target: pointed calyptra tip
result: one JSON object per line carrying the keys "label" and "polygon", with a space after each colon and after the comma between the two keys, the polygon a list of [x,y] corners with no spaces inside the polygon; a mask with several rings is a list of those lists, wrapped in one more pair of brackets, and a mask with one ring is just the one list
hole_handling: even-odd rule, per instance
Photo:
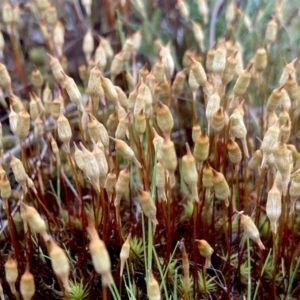
{"label": "pointed calyptra tip", "polygon": [[187,155],[191,155],[191,153],[192,155],[191,150],[188,143],[185,144],[186,146]]}
{"label": "pointed calyptra tip", "polygon": [[283,88],[284,90],[285,84],[284,84],[278,88],[278,91],[281,92],[282,90]]}
{"label": "pointed calyptra tip", "polygon": [[110,136],[109,137],[110,139],[116,143],[117,142],[119,141],[115,138]]}

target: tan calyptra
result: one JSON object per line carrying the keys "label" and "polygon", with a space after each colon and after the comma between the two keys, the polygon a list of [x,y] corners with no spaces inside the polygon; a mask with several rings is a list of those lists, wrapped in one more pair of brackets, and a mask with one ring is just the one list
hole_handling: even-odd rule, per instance
{"label": "tan calyptra", "polygon": [[123,274],[124,267],[125,263],[129,257],[130,251],[130,245],[131,235],[130,232],[127,238],[122,246],[120,254],[120,276],[124,275]]}
{"label": "tan calyptra", "polygon": [[116,183],[116,175],[114,171],[114,169],[112,172],[108,173],[105,182],[105,187],[108,197],[110,204],[112,201],[112,196],[115,189]]}
{"label": "tan calyptra", "polygon": [[70,266],[69,263],[68,258],[64,250],[60,247],[56,243],[53,238],[50,238],[49,245],[49,256],[51,260],[52,269],[56,275],[61,281],[64,287],[67,292],[70,292],[69,279]]}
{"label": "tan calyptra", "polygon": [[155,230],[155,228],[158,223],[156,216],[157,210],[156,206],[149,192],[138,189],[138,198],[143,211],[146,216],[152,221],[154,228]]}
{"label": "tan calyptra", "polygon": [[111,272],[111,263],[108,251],[107,250],[104,241],[100,239],[96,229],[94,223],[91,218],[91,217],[88,216],[88,225],[87,230],[90,238],[89,249],[92,258],[92,262],[95,270],[97,273],[101,275],[102,281],[102,285],[105,286],[113,284],[113,278]]}
{"label": "tan calyptra", "polygon": [[118,178],[116,182],[115,188],[116,192],[116,196],[114,200],[114,206],[116,207],[120,205],[120,202],[122,197],[129,188],[130,176],[130,169],[129,171],[130,165],[128,164],[125,169],[121,170],[119,173]]}
{"label": "tan calyptra", "polygon": [[18,277],[18,270],[16,261],[9,255],[7,260],[4,265],[5,273],[5,277],[10,287],[11,292],[15,295],[17,294],[16,287],[15,285]]}
{"label": "tan calyptra", "polygon": [[214,251],[213,249],[206,240],[203,239],[199,240],[197,239],[195,240],[197,243],[200,254],[204,257],[205,257],[205,261],[204,268],[206,269],[211,267],[211,257]]}
{"label": "tan calyptra", "polygon": [[152,272],[150,269],[149,274],[149,278],[147,286],[147,295],[149,300],[161,300],[161,295],[159,283],[157,281],[154,277]]}
{"label": "tan calyptra", "polygon": [[47,227],[45,222],[38,212],[34,207],[28,205],[23,202],[22,201],[20,205],[21,209],[21,216],[24,222],[28,223],[31,229],[35,232],[40,234],[45,242],[47,242],[50,238],[50,237],[47,231]]}
{"label": "tan calyptra", "polygon": [[268,193],[268,195],[266,205],[266,213],[268,218],[269,218],[271,226],[271,230],[275,235],[277,232],[277,222],[281,214],[281,193],[278,189],[276,185],[276,181],[274,181],[274,183],[271,189]]}
{"label": "tan calyptra", "polygon": [[212,169],[213,173],[212,181],[214,188],[215,195],[217,199],[224,200],[227,207],[229,206],[229,202],[228,199],[230,196],[230,189],[226,180],[223,174]]}
{"label": "tan calyptra", "polygon": [[198,190],[197,186],[198,180],[198,173],[196,167],[195,160],[193,156],[189,146],[187,142],[186,144],[186,148],[187,154],[182,157],[182,168],[181,170],[183,179],[190,189],[192,193],[193,199],[194,201],[199,202]]}
{"label": "tan calyptra", "polygon": [[72,136],[72,130],[70,124],[68,120],[64,115],[62,111],[61,110],[59,118],[57,120],[57,125],[58,135],[61,141],[64,143],[66,151],[69,153],[70,153],[70,143]]}
{"label": "tan calyptra", "polygon": [[142,168],[142,166],[137,159],[135,155],[133,150],[123,141],[112,137],[109,138],[114,141],[116,151],[121,154],[124,158],[125,159],[135,164],[137,168]]}
{"label": "tan calyptra", "polygon": [[248,236],[249,238],[256,242],[261,250],[264,250],[265,248],[260,239],[259,231],[258,230],[256,226],[250,217],[246,215],[242,214],[240,214],[241,222],[242,227],[245,232]]}
{"label": "tan calyptra", "polygon": [[31,300],[33,296],[35,293],[35,285],[34,278],[33,274],[29,271],[29,266],[27,263],[25,271],[21,277],[20,284],[20,292],[24,300]]}

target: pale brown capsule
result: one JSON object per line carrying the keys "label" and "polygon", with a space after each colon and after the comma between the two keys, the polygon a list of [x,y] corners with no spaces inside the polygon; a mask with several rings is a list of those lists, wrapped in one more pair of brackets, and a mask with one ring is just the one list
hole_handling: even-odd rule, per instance
{"label": "pale brown capsule", "polygon": [[107,64],[107,58],[105,50],[102,45],[101,43],[100,43],[95,52],[95,62],[99,67],[99,68],[102,73],[105,69]]}
{"label": "pale brown capsule", "polygon": [[228,199],[230,196],[230,189],[226,180],[223,174],[214,170],[212,170],[213,172],[212,183],[213,181],[214,190],[216,198],[221,200],[225,200],[225,204],[228,208],[229,205],[229,203]]}
{"label": "pale brown capsule", "polygon": [[[191,70],[190,70],[188,79],[188,83],[191,89],[192,93],[196,93],[197,89],[198,91],[199,85],[196,80],[195,77],[194,72]],[[194,101],[195,101],[194,97],[193,100]]]}
{"label": "pale brown capsule", "polygon": [[8,94],[12,94],[11,79],[11,78],[9,74],[5,65],[1,63],[0,64],[0,87],[2,87]]}
{"label": "pale brown capsule", "polygon": [[197,202],[199,202],[198,189],[197,191],[198,174],[195,163],[195,160],[191,152],[189,145],[186,142],[186,148],[187,154],[182,157],[182,166],[181,171],[182,177],[186,184],[188,185],[192,192],[193,199]]}
{"label": "pale brown capsule", "polygon": [[49,6],[50,4],[48,0],[40,0],[36,1],[37,8],[42,12],[46,10]]}
{"label": "pale brown capsule", "polygon": [[267,106],[267,110],[270,111],[274,111],[280,104],[281,103],[284,91],[284,86],[282,86],[278,88],[274,90],[273,90],[269,98],[268,97]]}
{"label": "pale brown capsule", "polygon": [[261,145],[261,149],[263,153],[263,157],[261,165],[261,168],[264,168],[269,156],[273,153],[273,149],[276,144],[277,143],[280,130],[279,127],[279,121],[277,121],[276,123],[269,128],[265,134]]}
{"label": "pale brown capsule", "polygon": [[209,10],[206,0],[197,0],[198,8],[200,14],[203,18],[204,25],[205,24],[209,23],[208,22],[209,12]]}
{"label": "pale brown capsule", "polygon": [[285,83],[285,89],[287,92],[293,104],[297,100],[299,96],[299,91],[297,82],[294,77],[291,76],[291,74],[289,74],[288,78]]}
{"label": "pale brown capsule", "polygon": [[13,21],[13,8],[9,2],[5,2],[2,7],[2,15],[3,23],[6,25],[11,25],[11,24]]}
{"label": "pale brown capsule", "polygon": [[291,153],[284,142],[282,140],[276,144],[273,149],[273,153],[276,169],[280,172],[282,181],[282,189],[283,195],[286,195],[287,191],[288,184],[290,180],[290,174],[291,170],[290,159]]}
{"label": "pale brown capsule", "polygon": [[54,26],[58,20],[56,7],[54,5],[50,4],[46,11],[45,18],[46,16],[46,20],[49,25]]}
{"label": "pale brown capsule", "polygon": [[146,129],[146,117],[143,111],[143,109],[140,113],[135,116],[134,122],[134,126],[136,131],[139,135],[143,135],[145,133]]}
{"label": "pale brown capsule", "polygon": [[273,185],[273,186],[269,192],[268,193],[267,201],[266,206],[266,213],[270,221],[271,227],[272,232],[275,234],[277,233],[277,221],[279,218],[281,214],[281,193],[277,188],[275,181]]}
{"label": "pale brown capsule", "polygon": [[100,172],[97,161],[96,160],[92,152],[91,152],[86,149],[82,143],[80,143],[83,153],[82,158],[84,165],[84,172],[95,188],[99,193],[100,191]]}
{"label": "pale brown capsule", "polygon": [[242,158],[242,154],[240,149],[238,145],[233,139],[229,139],[228,143],[227,144],[227,148],[229,160],[232,161],[230,162],[236,166],[236,172],[238,171],[238,167],[240,162],[241,162]]}
{"label": "pale brown capsule", "polygon": [[11,191],[11,186],[9,180],[8,181],[7,177],[5,173],[0,180],[0,189],[1,197],[2,199],[7,201],[11,196],[12,192]]}
{"label": "pale brown capsule", "polygon": [[74,145],[75,150],[74,153],[74,158],[77,165],[83,172],[85,168],[85,165],[83,159],[83,153],[77,146],[75,142],[73,143]]}
{"label": "pale brown capsule", "polygon": [[10,106],[10,111],[9,118],[10,128],[13,133],[16,134],[16,130],[18,121],[18,115],[14,110],[11,104]]}
{"label": "pale brown capsule", "polygon": [[193,125],[192,132],[192,139],[195,144],[197,138],[201,133],[201,128],[198,122],[198,121]]}
{"label": "pale brown capsule", "polygon": [[143,80],[144,83],[146,78],[146,77],[149,73],[148,67],[148,63],[146,63],[139,71],[139,78]]}
{"label": "pale brown capsule", "polygon": [[212,130],[216,133],[218,133],[222,131],[225,126],[225,116],[224,111],[222,107],[221,107],[214,113],[213,114],[211,119],[211,123],[210,126]]}
{"label": "pale brown capsule", "polygon": [[129,90],[133,90],[135,85],[133,77],[130,72],[126,71],[125,70],[125,75],[126,81],[128,85]]}
{"label": "pale brown capsule", "polygon": [[205,112],[208,124],[208,135],[210,135],[211,128],[211,124],[214,113],[215,113],[219,110],[220,106],[221,99],[217,91],[210,96],[209,98],[208,96],[207,104]]}
{"label": "pale brown capsule", "polygon": [[186,70],[181,70],[183,71],[179,71],[176,75],[172,85],[172,94],[176,96],[178,96],[183,89],[184,88],[184,84],[186,79]]}
{"label": "pale brown capsule", "polygon": [[288,63],[284,61],[285,66],[284,67],[282,71],[282,72],[281,76],[279,80],[279,86],[284,85],[289,77],[290,76],[295,79],[296,74],[295,65],[295,64],[298,60],[298,58],[296,58],[289,63]]}
{"label": "pale brown capsule", "polygon": [[283,143],[287,143],[289,139],[291,132],[291,125],[289,121],[287,121],[286,124],[282,125],[280,128],[279,136],[278,137],[278,141],[282,141]]}
{"label": "pale brown capsule", "polygon": [[129,113],[119,120],[119,124],[118,125],[115,133],[115,137],[118,139],[123,140],[125,136],[128,129],[129,124],[130,120],[129,117]]}
{"label": "pale brown capsule", "polygon": [[165,105],[161,102],[159,102],[157,107],[156,114],[157,122],[158,126],[163,133],[167,135],[170,135],[174,125],[174,122],[173,117],[167,105]]}
{"label": "pale brown capsule", "polygon": [[133,151],[124,141],[110,137],[115,143],[115,147],[116,151],[122,155],[125,160],[131,161],[135,164],[137,168],[142,168],[142,166],[137,159]]}
{"label": "pale brown capsule", "polygon": [[33,120],[33,121],[38,117],[39,113],[39,109],[37,101],[35,100],[32,94],[31,93],[30,98],[29,109],[31,120]]}
{"label": "pale brown capsule", "polygon": [[53,76],[57,82],[57,84],[58,82],[63,89],[64,87],[64,82],[65,84],[64,76],[63,74],[64,70],[60,63],[58,59],[48,54],[47,55],[49,56],[50,60],[50,65],[52,72]]}
{"label": "pale brown capsule", "polygon": [[72,130],[70,124],[68,120],[64,115],[62,111],[61,112],[59,118],[57,119],[57,123],[58,135],[60,139],[64,144],[67,152],[69,153],[70,151],[70,143],[72,136]]}
{"label": "pale brown capsule", "polygon": [[115,113],[110,114],[107,120],[106,126],[107,130],[111,132],[115,132],[116,129],[118,125],[118,117],[117,112],[113,112]]}
{"label": "pale brown capsule", "polygon": [[87,87],[87,94],[91,96],[92,97],[98,97],[96,98],[102,97],[102,98],[104,97],[104,93],[103,89],[101,85],[100,79],[101,73],[97,65],[93,68],[92,67],[90,74]]}
{"label": "pale brown capsule", "polygon": [[249,157],[248,147],[246,142],[247,130],[243,120],[243,112],[242,107],[243,101],[239,106],[239,108],[235,109],[231,116],[230,115],[229,124],[229,131],[230,135],[234,138],[240,139],[242,143],[244,155],[247,157]]}
{"label": "pale brown capsule", "polygon": [[214,56],[213,62],[212,69],[214,73],[219,75],[220,76],[225,69],[226,63],[226,49],[224,43],[224,38],[221,42],[220,46],[217,49]]}
{"label": "pale brown capsule", "polygon": [[254,58],[254,67],[257,72],[261,72],[266,68],[267,64],[267,54],[266,50],[262,47],[260,47],[256,52]]}
{"label": "pale brown capsule", "polygon": [[118,119],[119,121],[124,117],[128,114],[127,113],[125,109],[121,106],[119,102],[117,102],[115,106],[115,110],[116,110],[118,115]]}
{"label": "pale brown capsule", "polygon": [[149,192],[144,191],[139,189],[138,192],[138,198],[142,209],[144,213],[152,222],[155,228],[158,223],[156,216],[157,210],[157,209],[153,200]]}
{"label": "pale brown capsule", "polygon": [[161,58],[159,58],[159,59],[154,65],[152,69],[152,74],[153,74],[155,78],[155,82],[157,83],[163,81],[165,77],[165,65],[163,63]]}
{"label": "pale brown capsule", "polygon": [[30,116],[25,107],[23,110],[18,113],[18,118],[17,125],[15,131],[16,136],[22,141],[28,136],[30,127]]}
{"label": "pale brown capsule", "polygon": [[152,107],[152,95],[147,85],[142,82],[141,83],[138,89],[138,93],[136,98],[133,112],[134,116],[135,116],[143,110],[147,116],[145,109],[147,107]]}
{"label": "pale brown capsule", "polygon": [[124,275],[123,274],[124,267],[125,263],[129,257],[130,251],[130,245],[131,235],[130,233],[122,246],[120,254],[120,276]]}
{"label": "pale brown capsule", "polygon": [[100,239],[94,224],[90,217],[88,219],[88,225],[87,230],[90,237],[89,250],[92,258],[92,262],[95,270],[97,273],[101,275],[102,281],[102,285],[104,286],[113,284],[113,278],[111,272],[111,263],[109,254],[107,250],[104,242]]}
{"label": "pale brown capsule", "polygon": [[117,104],[118,98],[118,94],[111,80],[102,76],[100,76],[101,82],[105,95],[108,100],[109,101],[115,105]]}
{"label": "pale brown capsule", "polygon": [[235,75],[235,69],[238,61],[237,57],[238,51],[235,51],[231,56],[227,58],[225,68],[222,75],[222,81],[223,85],[227,85],[228,83],[232,81]]}
{"label": "pale brown capsule", "polygon": [[94,49],[94,39],[91,30],[88,30],[84,36],[83,41],[82,48],[85,55],[86,61],[89,62],[91,58],[91,55]]}
{"label": "pale brown capsule", "polygon": [[256,171],[260,166],[262,162],[263,153],[261,149],[259,149],[255,151],[248,163],[247,167],[249,170]]}
{"label": "pale brown capsule", "polygon": [[177,4],[176,6],[179,11],[181,17],[186,21],[188,21],[189,17],[189,10],[187,4],[182,0],[177,0]]}
{"label": "pale brown capsule", "polygon": [[114,82],[117,75],[119,75],[122,71],[124,63],[124,59],[123,54],[121,51],[120,53],[116,54],[113,59],[111,63],[110,69],[111,77],[111,81]]}
{"label": "pale brown capsule", "polygon": [[[122,56],[124,61],[127,60],[129,60],[133,52],[134,48],[133,39],[133,37],[134,36],[126,38],[126,39],[123,45],[122,50]],[[138,46],[137,44],[136,46]],[[137,38],[138,40],[138,37]]]}
{"label": "pale brown capsule", "polygon": [[105,188],[108,196],[109,202],[110,204],[112,201],[112,196],[115,189],[116,183],[116,175],[114,171],[113,171],[109,173],[108,174],[106,178],[105,184]]}
{"label": "pale brown capsule", "polygon": [[82,101],[82,97],[77,85],[74,80],[74,79],[69,76],[67,76],[63,71],[64,79],[64,86],[68,94],[71,101],[72,102],[76,105],[78,109],[82,111],[83,109]]}
{"label": "pale brown capsule", "polygon": [[210,164],[206,164],[204,168],[203,169],[202,178],[202,182],[203,186],[205,189],[205,199],[207,199],[210,195],[211,188],[213,187],[213,183],[212,179],[213,177],[213,173],[212,168],[208,165]]}
{"label": "pale brown capsule", "polygon": [[193,50],[189,49],[187,49],[184,53],[183,57],[182,62],[183,67],[188,69],[189,68],[190,68],[192,63],[190,57],[191,56],[195,55],[194,54]]}
{"label": "pale brown capsule", "polygon": [[125,93],[120,87],[116,86],[115,87],[115,88],[118,94],[118,100],[119,104],[125,109],[126,112],[128,105],[128,99],[126,94]]}
{"label": "pale brown capsule", "polygon": [[134,88],[134,90],[129,94],[128,101],[128,111],[132,113],[134,112],[134,109],[136,100],[138,93],[138,86],[137,84]]}
{"label": "pale brown capsule", "polygon": [[57,120],[59,117],[61,112],[62,106],[62,100],[63,100],[61,96],[60,91],[59,93],[56,98],[55,98],[53,102],[51,102],[51,114],[53,117],[53,118]]}
{"label": "pale brown capsule", "polygon": [[29,269],[29,265],[27,263],[26,269],[24,273],[21,277],[20,284],[20,292],[24,300],[31,300],[33,296],[35,293],[35,287],[34,276],[30,273]]}
{"label": "pale brown capsule", "polygon": [[139,49],[141,45],[142,39],[141,30],[138,30],[133,34],[132,39],[132,47],[133,52],[137,52]]}
{"label": "pale brown capsule", "polygon": [[213,71],[213,64],[215,53],[216,53],[215,44],[208,50],[206,58],[206,68],[208,73],[212,73]]}
{"label": "pale brown capsule", "polygon": [[16,287],[15,285],[18,277],[18,270],[16,261],[9,255],[7,260],[5,264],[4,263],[5,273],[5,277],[10,287],[11,292],[15,295],[17,294]]}
{"label": "pale brown capsule", "polygon": [[39,88],[41,88],[44,82],[44,81],[43,77],[41,73],[38,69],[34,69],[31,73],[31,81],[34,87]]}
{"label": "pale brown capsule", "polygon": [[191,70],[192,70],[196,81],[199,85],[204,86],[207,80],[207,77],[204,69],[201,63],[197,61],[191,56],[190,57],[190,58],[192,62],[191,66]]}
{"label": "pale brown capsule", "polygon": [[195,142],[193,153],[194,156],[198,163],[200,163],[200,169],[201,167],[203,162],[208,158],[209,150],[209,138],[204,131],[203,131],[197,138]]}
{"label": "pale brown capsule", "polygon": [[159,283],[157,281],[154,277],[152,272],[150,269],[150,273],[149,280],[147,286],[147,295],[149,300],[161,300],[161,296]]}
{"label": "pale brown capsule", "polygon": [[160,162],[157,162],[156,167],[156,185],[158,197],[158,201],[160,202],[163,201],[167,201],[166,195],[165,192],[165,186],[166,182],[165,177],[165,170],[163,166]]}
{"label": "pale brown capsule", "polygon": [[29,225],[31,229],[35,232],[40,234],[44,240],[45,242],[49,240],[49,236],[47,232],[47,227],[45,222],[40,215],[37,210],[33,207],[28,205],[23,202],[21,202],[21,216],[24,221],[28,222]]}
{"label": "pale brown capsule", "polygon": [[10,104],[15,112],[18,113],[25,108],[24,107],[24,106],[20,98],[17,96],[13,94],[11,94],[9,98],[10,102]]}
{"label": "pale brown capsule", "polygon": [[122,197],[126,192],[129,188],[130,177],[129,166],[128,164],[127,167],[124,169],[120,171],[115,187],[116,192],[116,196],[114,202],[114,206],[116,207],[120,205],[120,202]]}
{"label": "pale brown capsule", "polygon": [[49,258],[50,256],[52,268],[54,272],[58,277],[61,281],[64,287],[67,292],[70,292],[69,279],[70,266],[69,263],[68,258],[65,252],[62,248],[58,246],[56,242],[51,238],[49,242]]}
{"label": "pale brown capsule", "polygon": [[106,129],[103,124],[98,121],[93,115],[89,114],[88,117],[88,132],[92,140],[96,143],[100,139],[106,150],[108,150],[109,144],[109,137]]}
{"label": "pale brown capsule", "polygon": [[201,25],[193,21],[192,22],[194,36],[196,41],[199,46],[200,50],[203,52],[205,51],[204,42],[204,33],[202,28]]}
{"label": "pale brown capsule", "polygon": [[227,7],[226,10],[225,15],[225,19],[227,24],[227,28],[231,28],[230,27],[234,21],[236,17],[236,12],[237,8],[235,2],[230,2]]}
{"label": "pale brown capsule", "polygon": [[53,42],[55,46],[58,56],[58,57],[62,57],[63,53],[63,48],[65,40],[65,30],[63,24],[59,21],[57,21],[55,25],[54,25],[52,37],[53,37]]}
{"label": "pale brown capsule", "polygon": [[159,53],[159,57],[160,56],[165,67],[165,74],[168,79],[171,79],[173,75],[175,68],[175,63],[171,53],[171,42],[170,42],[165,46],[161,46]]}
{"label": "pale brown capsule", "polygon": [[268,22],[265,35],[265,39],[268,44],[273,44],[276,40],[277,36],[278,26],[276,21],[275,18],[273,18]]}
{"label": "pale brown capsule", "polygon": [[205,263],[204,268],[206,269],[211,267],[211,257],[214,251],[213,249],[206,240],[200,239],[202,240],[196,240],[200,254],[204,257],[205,257]]}
{"label": "pale brown capsule", "polygon": [[253,65],[251,63],[246,69],[242,71],[242,72],[237,79],[237,80],[233,88],[233,91],[235,95],[243,95],[248,87],[250,82],[251,76],[251,75],[250,71]]}
{"label": "pale brown capsule", "polygon": [[177,166],[177,157],[174,144],[170,139],[169,137],[165,137],[161,146],[159,150],[160,150],[159,153],[158,158],[161,163],[166,171],[170,172],[169,173],[170,186],[172,187],[175,185],[176,181],[175,177],[175,173]]}
{"label": "pale brown capsule", "polygon": [[275,124],[278,119],[278,117],[274,111],[267,111],[266,120],[264,120],[265,130],[269,130],[268,129]]}
{"label": "pale brown capsule", "polygon": [[24,167],[21,161],[11,154],[10,153],[11,158],[11,162],[10,165],[14,174],[16,181],[22,185],[23,186],[25,186],[27,181],[27,175],[25,171]]}
{"label": "pale brown capsule", "polygon": [[51,134],[51,146],[53,153],[57,156],[59,153],[59,149],[57,144],[55,140]]}
{"label": "pale brown capsule", "polygon": [[284,89],[283,88],[283,93],[280,104],[286,111],[289,111],[291,107],[291,100],[286,90]]}
{"label": "pale brown capsule", "polygon": [[107,160],[105,154],[104,147],[100,140],[99,142],[98,140],[97,144],[94,144],[93,154],[97,162],[100,173],[100,183],[103,188],[105,186],[105,182],[108,172],[108,165]]}
{"label": "pale brown capsule", "polygon": [[246,234],[251,239],[256,242],[261,250],[264,250],[265,248],[260,239],[259,231],[258,230],[256,226],[250,217],[246,215],[242,214],[241,215],[241,225]]}

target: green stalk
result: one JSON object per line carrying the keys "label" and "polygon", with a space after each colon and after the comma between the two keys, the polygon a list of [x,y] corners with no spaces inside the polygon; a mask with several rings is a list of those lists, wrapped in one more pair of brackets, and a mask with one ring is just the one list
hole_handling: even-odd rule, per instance
{"label": "green stalk", "polygon": [[271,248],[270,250],[267,257],[262,269],[259,280],[258,280],[255,290],[253,298],[253,300],[255,300],[257,295],[258,289],[260,285],[260,279],[262,276],[267,265],[270,258],[270,257],[272,250]]}
{"label": "green stalk", "polygon": [[174,284],[173,295],[173,299],[176,300],[177,300],[177,283],[178,275],[177,277],[178,273],[178,269],[176,269],[175,272]]}
{"label": "green stalk", "polygon": [[247,295],[247,300],[251,300],[251,267],[250,250],[250,246],[249,237],[247,237],[247,248],[248,264],[248,278]]}

